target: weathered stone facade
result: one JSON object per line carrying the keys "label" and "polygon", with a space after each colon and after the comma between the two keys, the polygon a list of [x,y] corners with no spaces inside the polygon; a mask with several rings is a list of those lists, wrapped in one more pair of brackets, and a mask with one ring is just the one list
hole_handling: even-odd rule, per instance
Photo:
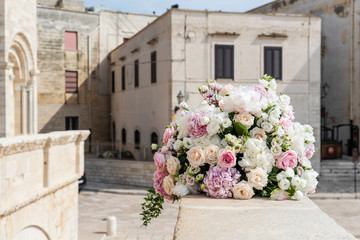
{"label": "weathered stone facade", "polygon": [[[320,159],[320,33],[321,22],[319,17],[252,14],[179,10],[170,10],[111,53],[112,69],[115,73],[115,91],[112,95],[112,119],[116,126],[116,148],[132,151],[138,160],[151,160],[150,146],[152,133],[156,133],[160,144],[163,129],[172,119],[175,106],[177,106],[177,95],[181,90],[185,95],[185,99],[191,107],[201,102],[201,97],[198,93],[198,87],[206,81],[213,81],[215,77],[214,49],[216,44],[226,44],[234,46],[234,80],[219,80],[221,84],[246,85],[256,84],[264,72],[264,46],[271,46],[282,47],[282,80],[277,81],[279,92],[283,92],[289,95],[296,114],[296,120],[304,124],[309,124],[314,127],[318,150],[314,156],[313,167],[319,171]],[[156,50],[157,78],[157,83],[151,83],[150,54]],[[139,60],[139,88],[134,86],[134,60]],[[140,133],[140,146],[136,147],[134,133],[137,129]],[[125,90],[122,90],[122,70],[125,66]],[[126,143],[122,144],[122,129],[126,129]],[[270,35],[274,32],[279,33],[279,37]]]}
{"label": "weathered stone facade", "polygon": [[[293,0],[278,0],[249,11],[252,13],[268,13],[305,14],[318,16],[322,18],[321,38],[322,42],[321,51],[321,83],[323,87],[326,83],[329,86],[328,95],[322,99],[321,105],[324,107],[322,121],[322,126],[326,127],[330,127],[341,124],[349,124],[350,120],[353,120],[355,125],[360,126],[360,99],[359,95],[360,87],[360,70],[358,66],[360,65],[360,27],[359,23],[360,19],[360,1],[356,0],[336,0],[332,1],[324,0],[305,0],[301,1]],[[343,143],[343,152],[347,151],[347,141],[350,137],[350,133],[349,128],[341,128],[339,132],[339,138]],[[360,146],[353,146],[359,148]]]}
{"label": "weathered stone facade", "polygon": [[36,0],[23,0],[15,1],[5,0],[0,2],[0,37],[0,132],[0,137],[37,133],[37,86],[37,56],[36,52],[37,48],[36,19]]}
{"label": "weathered stone facade", "polygon": [[27,136],[20,136],[0,139],[0,239],[29,240],[51,240],[56,239],[77,240],[78,208],[78,180],[84,172],[84,143],[90,131],[68,131],[66,132],[57,132]]}
{"label": "weathered stone facade", "polygon": [[[44,132],[65,130],[65,117],[78,117],[78,129],[91,129],[91,141],[87,143],[94,145],[99,141],[102,149],[111,148],[110,121],[111,109],[109,81],[110,82],[108,53],[125,39],[131,36],[156,18],[156,16],[137,14],[133,14],[104,11],[97,13],[86,11],[83,2],[75,2],[68,0],[59,1],[51,0],[39,0],[37,16],[38,50],[38,64],[41,71],[39,76],[38,93],[39,115],[39,132]],[[65,88],[65,71],[77,71],[78,85],[78,93],[66,93]],[[65,50],[65,31],[77,32],[77,51]]]}

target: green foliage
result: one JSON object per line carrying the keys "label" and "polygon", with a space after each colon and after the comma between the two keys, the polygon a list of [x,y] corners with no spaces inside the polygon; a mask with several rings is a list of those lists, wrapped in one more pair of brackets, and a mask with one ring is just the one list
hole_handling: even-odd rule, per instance
{"label": "green foliage", "polygon": [[263,197],[270,197],[272,191],[278,188],[278,182],[276,178],[277,174],[282,170],[276,167],[273,167],[272,171],[269,173],[268,178],[268,182],[267,186],[263,189],[259,195],[261,195]]}
{"label": "green foliage", "polygon": [[243,136],[250,137],[251,137],[250,133],[249,132],[245,126],[238,122],[233,122],[233,126],[235,131],[237,135],[237,137]]}
{"label": "green foliage", "polygon": [[156,190],[151,189],[146,190],[148,191],[147,197],[144,198],[145,202],[141,204],[142,206],[142,213],[140,213],[143,222],[142,226],[146,226],[150,223],[152,219],[156,218],[160,215],[163,208],[162,206],[164,202],[164,197],[159,194],[155,191]]}
{"label": "green foliage", "polygon": [[264,75],[263,75],[262,79],[268,81],[269,82],[274,79],[274,78],[266,74]]}

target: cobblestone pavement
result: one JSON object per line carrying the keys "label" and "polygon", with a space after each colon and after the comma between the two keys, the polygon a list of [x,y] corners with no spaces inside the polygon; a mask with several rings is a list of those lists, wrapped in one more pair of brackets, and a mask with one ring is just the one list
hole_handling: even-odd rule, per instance
{"label": "cobblestone pavement", "polygon": [[[104,239],[106,228],[106,218],[109,216],[116,216],[118,222],[117,227],[118,237],[110,240],[158,240],[163,240],[172,239],[173,231],[176,223],[178,211],[178,203],[165,203],[163,212],[159,218],[154,220],[147,228],[140,227],[141,223],[139,214],[141,210],[141,204],[145,195],[145,190],[141,188],[137,188],[115,185],[94,184],[89,183],[79,197],[79,240],[97,240]],[[310,197],[317,205],[340,225],[360,239],[360,202],[360,194],[342,193],[323,193],[327,189],[331,189],[331,183],[324,185],[322,193],[311,194]]]}

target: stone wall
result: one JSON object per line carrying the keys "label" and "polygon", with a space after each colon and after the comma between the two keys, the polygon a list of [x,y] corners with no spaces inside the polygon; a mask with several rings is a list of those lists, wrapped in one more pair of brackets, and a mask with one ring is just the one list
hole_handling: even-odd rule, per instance
{"label": "stone wall", "polygon": [[84,169],[84,140],[89,136],[89,131],[69,131],[67,132],[55,132],[51,133],[0,139],[0,239],[33,240],[49,240],[56,239],[77,240],[78,202],[78,179],[82,176]]}
{"label": "stone wall", "polygon": [[156,169],[156,165],[152,162],[136,161],[118,160],[100,159],[86,158],[85,163],[85,170],[88,182],[108,183],[134,186],[149,187],[153,187],[153,175]]}

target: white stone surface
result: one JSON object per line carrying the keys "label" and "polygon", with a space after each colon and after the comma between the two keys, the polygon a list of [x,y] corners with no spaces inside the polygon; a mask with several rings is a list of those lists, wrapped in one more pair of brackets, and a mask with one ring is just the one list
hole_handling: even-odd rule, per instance
{"label": "white stone surface", "polygon": [[77,240],[78,214],[78,179],[83,175],[84,153],[84,143],[90,131],[68,131],[66,132],[57,132],[27,136],[20,136],[8,138],[0,138],[0,197],[0,240],[31,240],[54,239]]}
{"label": "white stone surface", "polygon": [[305,197],[299,201],[273,201],[263,198],[257,198],[249,200],[243,200],[228,199],[222,200],[209,198],[202,195],[194,196],[195,195],[182,198],[180,205],[179,215],[174,235],[174,240],[189,240],[194,239],[198,240],[207,239],[227,240],[236,239],[246,240],[263,239],[275,239],[279,240],[286,239],[309,239],[314,240],[327,239],[355,239],[355,237],[342,228],[331,218],[326,214],[320,210],[318,206],[309,199]]}

